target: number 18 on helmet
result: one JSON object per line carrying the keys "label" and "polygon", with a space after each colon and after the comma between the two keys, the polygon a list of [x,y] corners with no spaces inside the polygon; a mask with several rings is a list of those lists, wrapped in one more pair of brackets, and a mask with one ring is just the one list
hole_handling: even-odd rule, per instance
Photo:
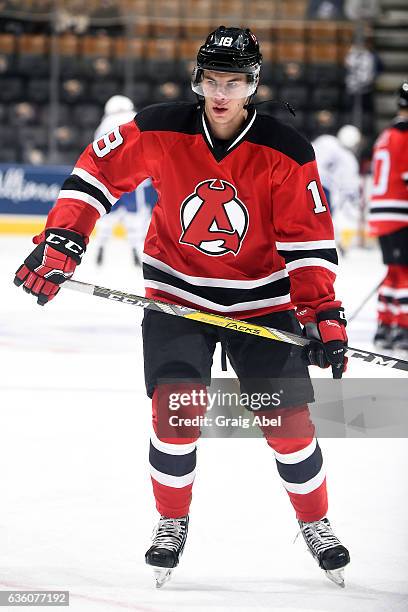
{"label": "number 18 on helmet", "polygon": [[215,78],[204,78],[204,70],[223,73],[234,73],[247,75],[245,80],[239,79],[234,80],[233,75],[227,82],[223,81],[222,86],[225,95],[229,98],[246,98],[255,94],[258,84],[262,57],[256,36],[248,29],[234,28],[228,28],[221,26],[214,31],[210,33],[205,42],[200,48],[197,57],[197,62],[193,72],[191,85],[194,92],[200,96],[212,98],[220,85]]}

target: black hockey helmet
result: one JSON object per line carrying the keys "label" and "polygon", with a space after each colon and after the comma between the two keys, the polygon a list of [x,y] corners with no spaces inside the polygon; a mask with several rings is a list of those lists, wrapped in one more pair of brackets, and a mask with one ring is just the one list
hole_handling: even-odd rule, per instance
{"label": "black hockey helmet", "polygon": [[398,97],[398,104],[399,108],[408,108],[408,81],[404,81],[400,87]]}
{"label": "black hockey helmet", "polygon": [[198,95],[203,95],[200,83],[205,69],[213,71],[243,73],[248,75],[248,83],[253,84],[249,89],[248,96],[253,95],[257,87],[262,59],[257,38],[248,28],[243,28],[221,26],[209,34],[205,42],[200,48],[197,57],[197,62],[192,75],[192,88]]}

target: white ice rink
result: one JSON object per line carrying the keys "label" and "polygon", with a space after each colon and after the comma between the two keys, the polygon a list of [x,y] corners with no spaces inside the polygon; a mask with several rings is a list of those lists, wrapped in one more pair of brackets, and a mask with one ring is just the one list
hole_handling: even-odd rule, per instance
{"label": "white ice rink", "polygon": [[[331,520],[336,533],[350,549],[352,562],[346,570],[346,589],[340,589],[326,579],[309,554],[301,537],[293,543],[298,528],[289,502],[278,477],[272,452],[261,439],[229,440],[204,439],[200,442],[189,537],[183,558],[170,583],[161,590],[155,589],[151,570],[143,561],[156,518],[148,470],[148,443],[150,427],[150,402],[144,394],[140,325],[142,314],[138,309],[63,290],[52,303],[43,308],[12,284],[13,273],[33,247],[28,237],[0,237],[0,365],[1,385],[0,470],[0,590],[69,589],[72,612],[133,610],[143,612],[265,611],[306,612],[402,612],[408,610],[408,447],[406,439],[320,439],[327,467]],[[75,277],[81,280],[142,293],[141,277],[133,267],[126,243],[113,240],[104,268],[96,270],[92,245]],[[378,252],[354,251],[344,260],[337,290],[349,313],[383,275]],[[368,348],[375,324],[375,299],[348,328],[351,346]],[[354,361],[350,363],[350,375],[373,377],[407,375]],[[213,372],[220,375],[218,358]]]}

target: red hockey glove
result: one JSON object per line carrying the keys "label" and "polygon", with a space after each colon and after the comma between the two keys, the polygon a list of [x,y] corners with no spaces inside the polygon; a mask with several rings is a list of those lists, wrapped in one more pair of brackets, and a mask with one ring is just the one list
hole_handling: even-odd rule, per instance
{"label": "red hockey glove", "polygon": [[14,284],[18,286],[23,285],[23,290],[36,296],[38,305],[43,305],[55,297],[59,290],[61,284],[72,276],[77,264],[79,264],[86,249],[85,239],[79,234],[73,231],[65,229],[47,229],[41,235],[33,237],[33,242],[38,245],[19,268],[14,279]]}
{"label": "red hockey glove", "polygon": [[347,323],[345,318],[344,311],[339,302],[321,305],[315,312],[308,308],[304,308],[297,312],[298,319],[304,326],[304,332],[307,337],[322,342],[323,346],[319,343],[311,343],[306,349],[306,354],[308,362],[321,368],[332,367],[333,378],[340,379],[347,368],[347,360],[346,353],[348,340],[345,328]]}

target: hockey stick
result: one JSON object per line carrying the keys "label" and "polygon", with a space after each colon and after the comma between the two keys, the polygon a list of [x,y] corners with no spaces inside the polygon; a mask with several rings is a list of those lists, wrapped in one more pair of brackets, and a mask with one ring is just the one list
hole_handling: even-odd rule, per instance
{"label": "hockey stick", "polygon": [[362,309],[378,290],[383,283],[385,279],[381,279],[381,280],[369,293],[363,300],[360,304],[348,318],[348,322],[351,323],[357,316]]}
{"label": "hockey stick", "polygon": [[[75,280],[69,280],[63,283],[64,288],[119,302],[184,318],[238,332],[254,335],[272,340],[284,342],[301,347],[307,346],[312,342],[316,343],[316,340],[311,340],[300,335],[227,317],[202,311],[196,309],[175,304],[171,304],[152,299]],[[408,371],[408,361],[403,360],[380,354],[348,347],[347,357],[356,358],[369,363],[399,370]]]}

